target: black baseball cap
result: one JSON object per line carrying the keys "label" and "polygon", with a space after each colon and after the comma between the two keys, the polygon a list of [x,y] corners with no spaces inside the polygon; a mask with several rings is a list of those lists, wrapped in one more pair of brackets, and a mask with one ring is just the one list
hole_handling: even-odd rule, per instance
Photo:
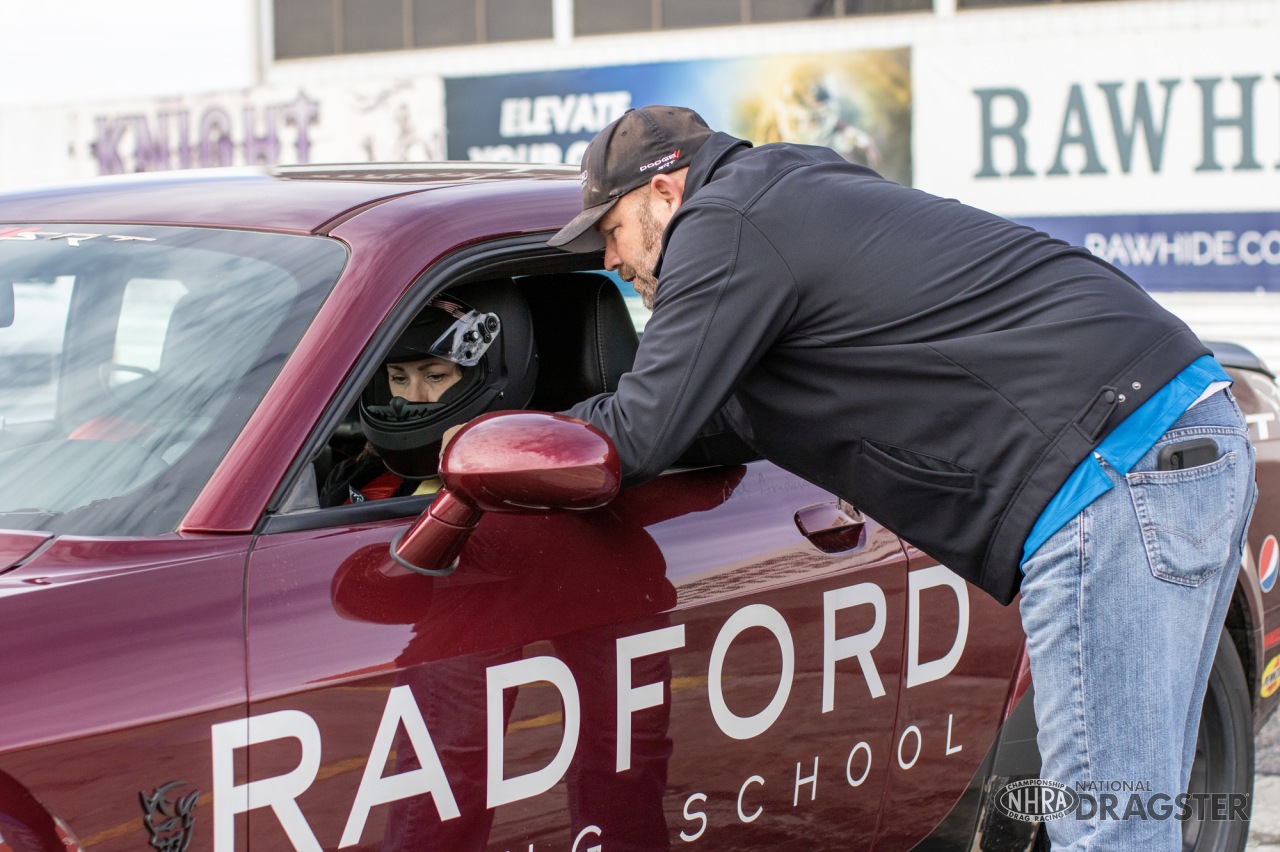
{"label": "black baseball cap", "polygon": [[647,183],[654,174],[685,168],[712,132],[704,120],[694,111],[683,107],[652,105],[629,110],[598,133],[589,144],[583,156],[581,178],[584,210],[548,241],[548,245],[575,252],[588,252],[602,249],[605,241],[593,227],[625,194]]}

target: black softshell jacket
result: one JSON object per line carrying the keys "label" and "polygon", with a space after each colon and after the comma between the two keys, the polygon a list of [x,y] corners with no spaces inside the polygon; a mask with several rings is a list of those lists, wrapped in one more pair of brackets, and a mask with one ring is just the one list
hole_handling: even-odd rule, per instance
{"label": "black softshell jacket", "polygon": [[655,308],[642,339],[633,371],[623,377],[615,394],[593,397],[570,411],[607,432],[619,450],[626,485],[660,474],[723,407],[746,442],[775,463],[857,505],[877,521],[1006,604],[1017,594],[1022,546],[1037,517],[1073,469],[1120,420],[1207,350],[1182,322],[1156,304],[1138,285],[1088,252],[985,212],[894,184],[824,148],[783,144],[760,147],[717,132],[690,163],[683,203],[664,231]]}

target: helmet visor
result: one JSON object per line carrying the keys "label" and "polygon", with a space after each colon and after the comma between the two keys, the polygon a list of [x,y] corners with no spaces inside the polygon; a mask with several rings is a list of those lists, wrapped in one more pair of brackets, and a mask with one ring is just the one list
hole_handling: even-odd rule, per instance
{"label": "helmet visor", "polygon": [[442,299],[432,300],[431,305],[447,312],[454,318],[453,322],[435,341],[429,348],[428,355],[445,359],[464,367],[471,367],[477,365],[502,329],[498,314],[481,312]]}

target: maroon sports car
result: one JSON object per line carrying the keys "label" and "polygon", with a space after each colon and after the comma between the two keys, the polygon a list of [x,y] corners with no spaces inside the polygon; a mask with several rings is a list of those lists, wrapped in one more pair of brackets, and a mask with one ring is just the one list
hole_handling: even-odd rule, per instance
{"label": "maroon sports car", "polygon": [[[529,852],[695,849],[1032,849],[1043,815],[1007,790],[1040,770],[1018,609],[1000,606],[851,506],[767,462],[711,447],[647,484],[618,492],[610,446],[587,425],[549,414],[614,386],[638,346],[633,304],[595,256],[570,255],[543,245],[580,207],[576,170],[449,164],[288,169],[146,176],[0,196],[0,614],[4,695],[0,742],[0,850],[482,849]],[[1209,686],[1190,792],[1241,803],[1252,788],[1254,733],[1280,701],[1280,591],[1275,591],[1280,523],[1280,391],[1266,367],[1239,346],[1219,345],[1257,444],[1262,495]],[[416,413],[370,397],[396,344],[427,307],[462,293],[460,316],[493,317],[483,407],[544,413],[487,415],[453,443],[433,488],[396,486],[378,497],[334,477],[370,453],[365,407],[407,424]],[[1187,849],[1243,849],[1248,823],[1199,811],[1183,822]]]}

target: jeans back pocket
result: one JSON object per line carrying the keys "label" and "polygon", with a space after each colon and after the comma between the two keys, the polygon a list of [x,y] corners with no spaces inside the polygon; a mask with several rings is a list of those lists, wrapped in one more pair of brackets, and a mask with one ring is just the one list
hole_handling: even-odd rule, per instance
{"label": "jeans back pocket", "polygon": [[1230,451],[1208,464],[1182,470],[1130,472],[1127,477],[1151,572],[1155,577],[1186,586],[1198,586],[1226,565],[1235,544],[1235,530],[1243,507],[1245,482],[1241,475],[1238,453]]}

